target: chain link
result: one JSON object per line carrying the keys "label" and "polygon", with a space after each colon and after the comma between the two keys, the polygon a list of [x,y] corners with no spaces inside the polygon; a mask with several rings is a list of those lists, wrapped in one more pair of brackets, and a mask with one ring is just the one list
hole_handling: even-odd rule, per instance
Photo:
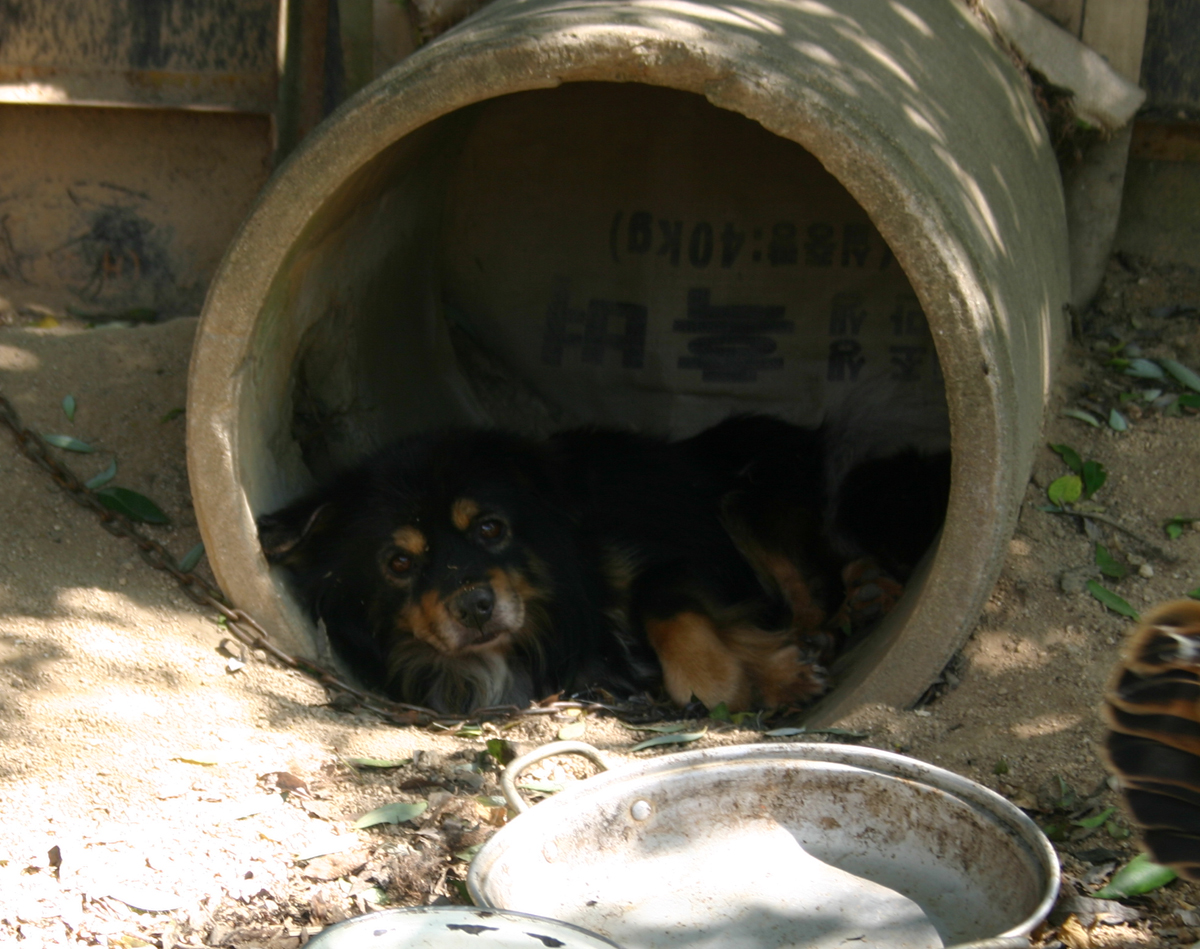
{"label": "chain link", "polygon": [[[351,696],[359,706],[395,724],[420,724],[462,722],[462,717],[448,719],[431,709],[394,702],[363,691],[343,681],[327,669],[305,658],[291,655],[273,643],[267,631],[247,613],[232,606],[219,588],[194,572],[182,570],[174,557],[162,544],[140,531],[128,517],[107,507],[99,496],[80,480],[68,466],[53,455],[40,435],[24,426],[16,407],[0,392],[0,423],[10,431],[20,452],[45,471],[72,500],[94,513],[105,530],[136,545],[143,560],[152,567],[170,574],[192,600],[219,613],[224,620],[224,625],[244,646],[267,653],[286,666],[312,678],[332,693]],[[492,717],[505,710],[491,709]]]}
{"label": "chain link", "polygon": [[631,709],[595,702],[559,701],[554,697],[527,709],[505,706],[476,709],[465,716],[444,716],[431,709],[392,701],[345,682],[328,669],[306,658],[292,655],[274,644],[266,630],[251,616],[230,604],[221,590],[194,572],[182,570],[174,557],[163,545],[140,531],[128,517],[107,507],[100,496],[79,479],[64,462],[55,457],[42,437],[24,426],[16,409],[0,392],[0,423],[10,431],[20,452],[49,474],[71,499],[94,513],[105,530],[136,545],[143,560],[150,566],[170,574],[192,600],[219,613],[227,630],[245,647],[269,655],[285,666],[310,677],[332,695],[331,704],[341,705],[347,696],[358,706],[393,724],[451,726],[465,722],[552,714],[568,709],[604,710],[627,714]]}

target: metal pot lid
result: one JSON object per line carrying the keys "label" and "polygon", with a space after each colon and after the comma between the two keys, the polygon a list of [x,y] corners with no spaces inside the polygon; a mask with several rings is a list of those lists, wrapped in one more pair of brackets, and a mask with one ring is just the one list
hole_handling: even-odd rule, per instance
{"label": "metal pot lid", "polygon": [[399,908],[370,913],[335,925],[321,932],[307,943],[308,949],[543,949],[548,946],[558,949],[621,949],[616,943],[569,923],[520,913],[471,907],[439,906]]}

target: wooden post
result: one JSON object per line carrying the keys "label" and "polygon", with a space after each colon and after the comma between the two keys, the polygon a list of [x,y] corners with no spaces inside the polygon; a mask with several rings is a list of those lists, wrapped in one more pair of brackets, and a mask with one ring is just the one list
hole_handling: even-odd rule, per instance
{"label": "wooden post", "polygon": [[282,161],[323,116],[326,63],[326,41],[330,0],[286,0],[285,10],[280,12],[284,38],[281,44],[282,58],[279,69],[280,81],[276,121],[277,133],[275,165]]}
{"label": "wooden post", "polygon": [[1104,56],[1115,70],[1135,84],[1139,82],[1148,14],[1149,0],[1088,0],[1085,6],[1080,37],[1084,43]]}
{"label": "wooden post", "polygon": [[[1119,221],[1125,174],[1133,128],[1132,121],[1106,141],[1099,142],[1089,149],[1081,166],[1063,175],[1071,244],[1072,302],[1080,311],[1091,301],[1101,284]],[[1106,58],[1115,70],[1134,83],[1139,82],[1148,11],[1148,0],[1088,0],[1083,8],[1080,40]]]}

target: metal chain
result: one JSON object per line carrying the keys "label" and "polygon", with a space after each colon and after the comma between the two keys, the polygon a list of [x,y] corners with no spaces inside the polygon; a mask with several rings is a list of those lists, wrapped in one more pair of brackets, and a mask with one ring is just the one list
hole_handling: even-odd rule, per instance
{"label": "metal chain", "polygon": [[511,707],[480,709],[467,716],[447,717],[427,708],[395,702],[363,691],[341,680],[329,670],[310,660],[290,654],[273,643],[268,633],[253,617],[231,605],[221,591],[202,577],[180,568],[177,561],[163,545],[140,531],[128,517],[107,507],[98,495],[77,477],[66,464],[56,458],[40,435],[24,426],[14,405],[0,392],[0,421],[12,434],[20,452],[43,469],[70,498],[96,515],[105,530],[136,545],[143,560],[152,567],[169,573],[192,600],[217,612],[224,618],[226,628],[246,647],[265,652],[286,666],[312,678],[332,693],[351,696],[359,706],[393,723],[402,725],[462,722],[467,719],[506,717],[523,712],[546,714],[568,707],[587,708],[583,703],[555,702],[534,709],[522,710]]}
{"label": "metal chain", "polygon": [[193,572],[181,570],[177,561],[163,545],[140,531],[128,517],[106,506],[99,495],[78,478],[67,465],[52,454],[49,446],[38,433],[26,428],[13,404],[0,392],[0,423],[10,431],[20,452],[47,472],[68,497],[94,513],[105,531],[134,543],[146,563],[173,576],[185,593],[198,604],[211,608],[224,617],[224,625],[243,646],[268,654],[284,665],[313,679],[333,696],[349,696],[357,706],[393,724],[454,726],[466,722],[553,714],[567,710],[603,710],[625,715],[650,712],[654,718],[663,717],[648,709],[635,709],[597,702],[560,701],[553,697],[531,707],[501,706],[476,709],[464,716],[446,716],[428,708],[393,701],[362,690],[344,681],[328,669],[306,658],[292,655],[274,644],[266,630],[251,616],[230,604],[221,590]]}

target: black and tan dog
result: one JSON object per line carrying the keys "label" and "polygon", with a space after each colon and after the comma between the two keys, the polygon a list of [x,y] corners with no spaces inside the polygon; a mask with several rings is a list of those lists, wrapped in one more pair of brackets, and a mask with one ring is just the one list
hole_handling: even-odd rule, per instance
{"label": "black and tan dog", "polygon": [[1145,616],[1127,643],[1122,660],[1113,673],[1106,695],[1105,716],[1110,729],[1105,744],[1105,759],[1116,776],[1144,845],[1158,863],[1169,865],[1187,879],[1200,882],[1200,601],[1182,600],[1161,605]]}
{"label": "black and tan dog", "polygon": [[[307,497],[259,521],[260,538],[270,563],[284,565],[313,616],[324,621],[335,650],[366,682],[398,700],[456,713],[498,704],[523,705],[557,692],[598,686],[621,695],[662,685],[674,701],[743,708],[805,702],[824,688],[818,653],[829,641],[820,626],[841,596],[836,529],[824,486],[821,433],[763,417],[743,415],[680,443],[599,428],[569,431],[538,442],[495,431],[457,430],[414,436],[394,444]],[[899,541],[919,554],[936,530],[945,499],[924,539]]]}

